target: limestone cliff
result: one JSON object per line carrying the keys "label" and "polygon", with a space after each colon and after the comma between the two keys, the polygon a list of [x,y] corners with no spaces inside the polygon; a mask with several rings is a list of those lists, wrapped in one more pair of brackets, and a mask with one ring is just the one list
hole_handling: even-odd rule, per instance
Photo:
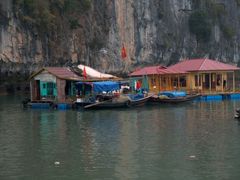
{"label": "limestone cliff", "polygon": [[[151,64],[160,64],[167,65],[172,64],[184,58],[202,57],[206,57],[236,64],[239,62],[240,14],[240,0],[234,0],[125,0],[83,0],[78,4],[69,5],[75,0],[54,0],[50,1],[46,0],[0,0],[0,68],[1,78],[18,74],[21,75],[27,75],[33,71],[43,66],[68,66],[81,63],[84,63],[104,72],[127,72],[136,67]],[[123,44],[126,49],[128,57],[124,60],[121,59],[121,48]],[[71,8],[79,8],[74,12]],[[84,10],[83,7],[89,7]]]}

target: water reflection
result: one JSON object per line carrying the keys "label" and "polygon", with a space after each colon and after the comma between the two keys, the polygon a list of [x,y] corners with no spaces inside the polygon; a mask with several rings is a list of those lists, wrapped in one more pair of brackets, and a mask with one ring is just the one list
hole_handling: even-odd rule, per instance
{"label": "water reflection", "polygon": [[[185,179],[238,179],[240,175],[239,169],[240,165],[239,153],[240,143],[240,126],[233,119],[235,109],[240,106],[240,101],[195,102],[178,105],[163,105],[124,110],[76,111],[24,110],[16,106],[15,101],[4,101],[5,106],[0,108],[0,179]],[[61,165],[55,165],[56,160]]]}

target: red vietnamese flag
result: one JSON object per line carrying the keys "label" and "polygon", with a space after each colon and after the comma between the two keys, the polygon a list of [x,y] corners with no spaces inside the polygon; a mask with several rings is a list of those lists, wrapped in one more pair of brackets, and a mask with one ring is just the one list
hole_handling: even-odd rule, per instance
{"label": "red vietnamese flag", "polygon": [[84,79],[87,79],[87,75],[85,66],[84,65],[83,73],[84,74],[82,74]]}
{"label": "red vietnamese flag", "polygon": [[138,81],[137,80],[136,87],[137,90],[141,88],[141,83],[142,82]]}
{"label": "red vietnamese flag", "polygon": [[126,58],[127,57],[126,50],[124,46],[124,44],[123,44],[121,52],[121,55],[122,59]]}

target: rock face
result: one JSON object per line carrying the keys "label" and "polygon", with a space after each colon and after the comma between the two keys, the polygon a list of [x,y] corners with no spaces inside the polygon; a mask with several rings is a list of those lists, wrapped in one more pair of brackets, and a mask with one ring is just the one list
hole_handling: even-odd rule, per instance
{"label": "rock face", "polygon": [[[60,6],[60,5],[72,0],[56,0],[56,4],[48,4],[50,16],[53,20],[50,27],[46,30],[43,25],[35,23],[33,16],[20,13],[25,9],[17,6],[18,0],[0,0],[0,69],[1,79],[19,74],[28,76],[32,72],[44,66],[68,66],[76,64],[83,63],[104,72],[110,72],[121,73],[130,71],[138,66],[151,65],[156,64],[169,65],[175,63],[181,59],[197,57],[206,57],[214,59],[218,59],[224,62],[239,64],[240,13],[240,1],[236,0],[139,0],[89,0],[90,4],[90,8],[84,12],[67,15]],[[126,48],[127,56],[124,60],[121,57],[121,49],[123,45]],[[192,28],[189,23],[192,17]]]}

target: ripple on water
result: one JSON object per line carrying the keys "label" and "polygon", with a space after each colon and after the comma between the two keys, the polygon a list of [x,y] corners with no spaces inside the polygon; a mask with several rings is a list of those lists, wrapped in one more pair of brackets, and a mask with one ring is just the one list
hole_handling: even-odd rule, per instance
{"label": "ripple on water", "polygon": [[76,111],[38,110],[24,110],[18,105],[19,98],[7,97],[0,97],[1,106],[0,111],[0,179],[7,179],[92,179],[197,179],[240,179],[240,173],[239,169],[240,165],[239,151],[240,147],[240,127],[237,122],[233,120],[234,111],[240,105],[240,101],[202,102],[189,103],[178,105],[168,105],[150,106],[125,110]]}

